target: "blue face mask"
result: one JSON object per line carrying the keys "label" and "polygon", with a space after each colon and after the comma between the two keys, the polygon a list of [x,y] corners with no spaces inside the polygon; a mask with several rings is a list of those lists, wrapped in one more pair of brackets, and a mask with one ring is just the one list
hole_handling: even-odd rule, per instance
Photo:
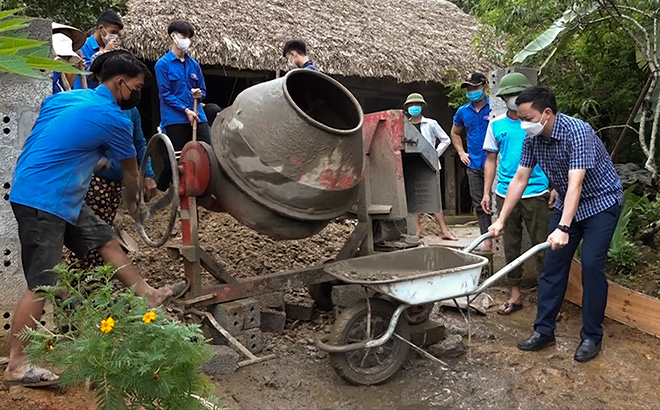
{"label": "blue face mask", "polygon": [[411,106],[409,107],[408,108],[408,112],[411,116],[415,117],[420,115],[422,111],[422,107],[420,106]]}
{"label": "blue face mask", "polygon": [[469,101],[475,102],[480,101],[484,96],[484,92],[483,88],[478,90],[472,91],[467,91],[466,95]]}

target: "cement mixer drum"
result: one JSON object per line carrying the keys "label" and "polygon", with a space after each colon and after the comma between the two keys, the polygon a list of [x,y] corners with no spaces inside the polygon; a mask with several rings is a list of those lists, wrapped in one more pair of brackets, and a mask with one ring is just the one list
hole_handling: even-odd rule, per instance
{"label": "cement mixer drum", "polygon": [[213,148],[222,170],[220,178],[216,178],[210,189],[224,209],[244,224],[276,239],[290,239],[306,237],[318,232],[331,220],[349,210],[356,201],[363,168],[362,124],[363,112],[355,97],[338,82],[324,74],[309,70],[294,70],[281,78],[256,85],[239,94],[234,103],[219,114],[214,123],[212,133]]}

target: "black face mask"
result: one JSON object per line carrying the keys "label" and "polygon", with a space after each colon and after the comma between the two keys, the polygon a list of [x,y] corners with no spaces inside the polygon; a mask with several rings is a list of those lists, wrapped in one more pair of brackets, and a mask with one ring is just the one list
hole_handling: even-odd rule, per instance
{"label": "black face mask", "polygon": [[124,100],[122,95],[122,101],[119,102],[119,107],[123,110],[129,110],[135,107],[140,103],[141,99],[141,90],[136,90],[132,89],[126,85],[126,86],[130,91],[130,96],[128,100]]}

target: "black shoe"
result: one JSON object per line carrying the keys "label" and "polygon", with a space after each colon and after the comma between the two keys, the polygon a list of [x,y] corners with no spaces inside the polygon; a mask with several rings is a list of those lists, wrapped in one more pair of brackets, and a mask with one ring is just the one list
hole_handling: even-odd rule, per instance
{"label": "black shoe", "polygon": [[544,348],[555,344],[555,335],[549,336],[542,335],[535,331],[529,338],[518,343],[517,347],[521,350],[526,351],[536,351],[540,350]]}
{"label": "black shoe", "polygon": [[596,357],[601,349],[601,342],[597,342],[592,339],[584,339],[578,347],[576,351],[574,356],[574,360],[581,362],[586,362]]}

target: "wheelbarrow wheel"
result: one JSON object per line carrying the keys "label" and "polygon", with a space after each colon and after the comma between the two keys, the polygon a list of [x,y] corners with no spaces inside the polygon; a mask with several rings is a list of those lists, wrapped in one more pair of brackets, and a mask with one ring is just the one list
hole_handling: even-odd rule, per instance
{"label": "wheelbarrow wheel", "polygon": [[[401,366],[407,357],[409,346],[393,335],[384,345],[375,348],[363,349],[342,353],[331,353],[329,356],[331,364],[339,376],[356,385],[371,385],[380,383],[391,377]],[[343,311],[336,320],[331,332],[329,343],[333,345],[344,345],[361,342],[369,339],[376,339],[386,332],[392,315],[396,308],[392,303],[381,299],[369,299],[371,310],[371,338],[367,337],[367,324],[369,312],[366,300],[362,301]],[[396,334],[406,339],[410,339],[410,330],[406,318],[400,318],[395,329]]]}

